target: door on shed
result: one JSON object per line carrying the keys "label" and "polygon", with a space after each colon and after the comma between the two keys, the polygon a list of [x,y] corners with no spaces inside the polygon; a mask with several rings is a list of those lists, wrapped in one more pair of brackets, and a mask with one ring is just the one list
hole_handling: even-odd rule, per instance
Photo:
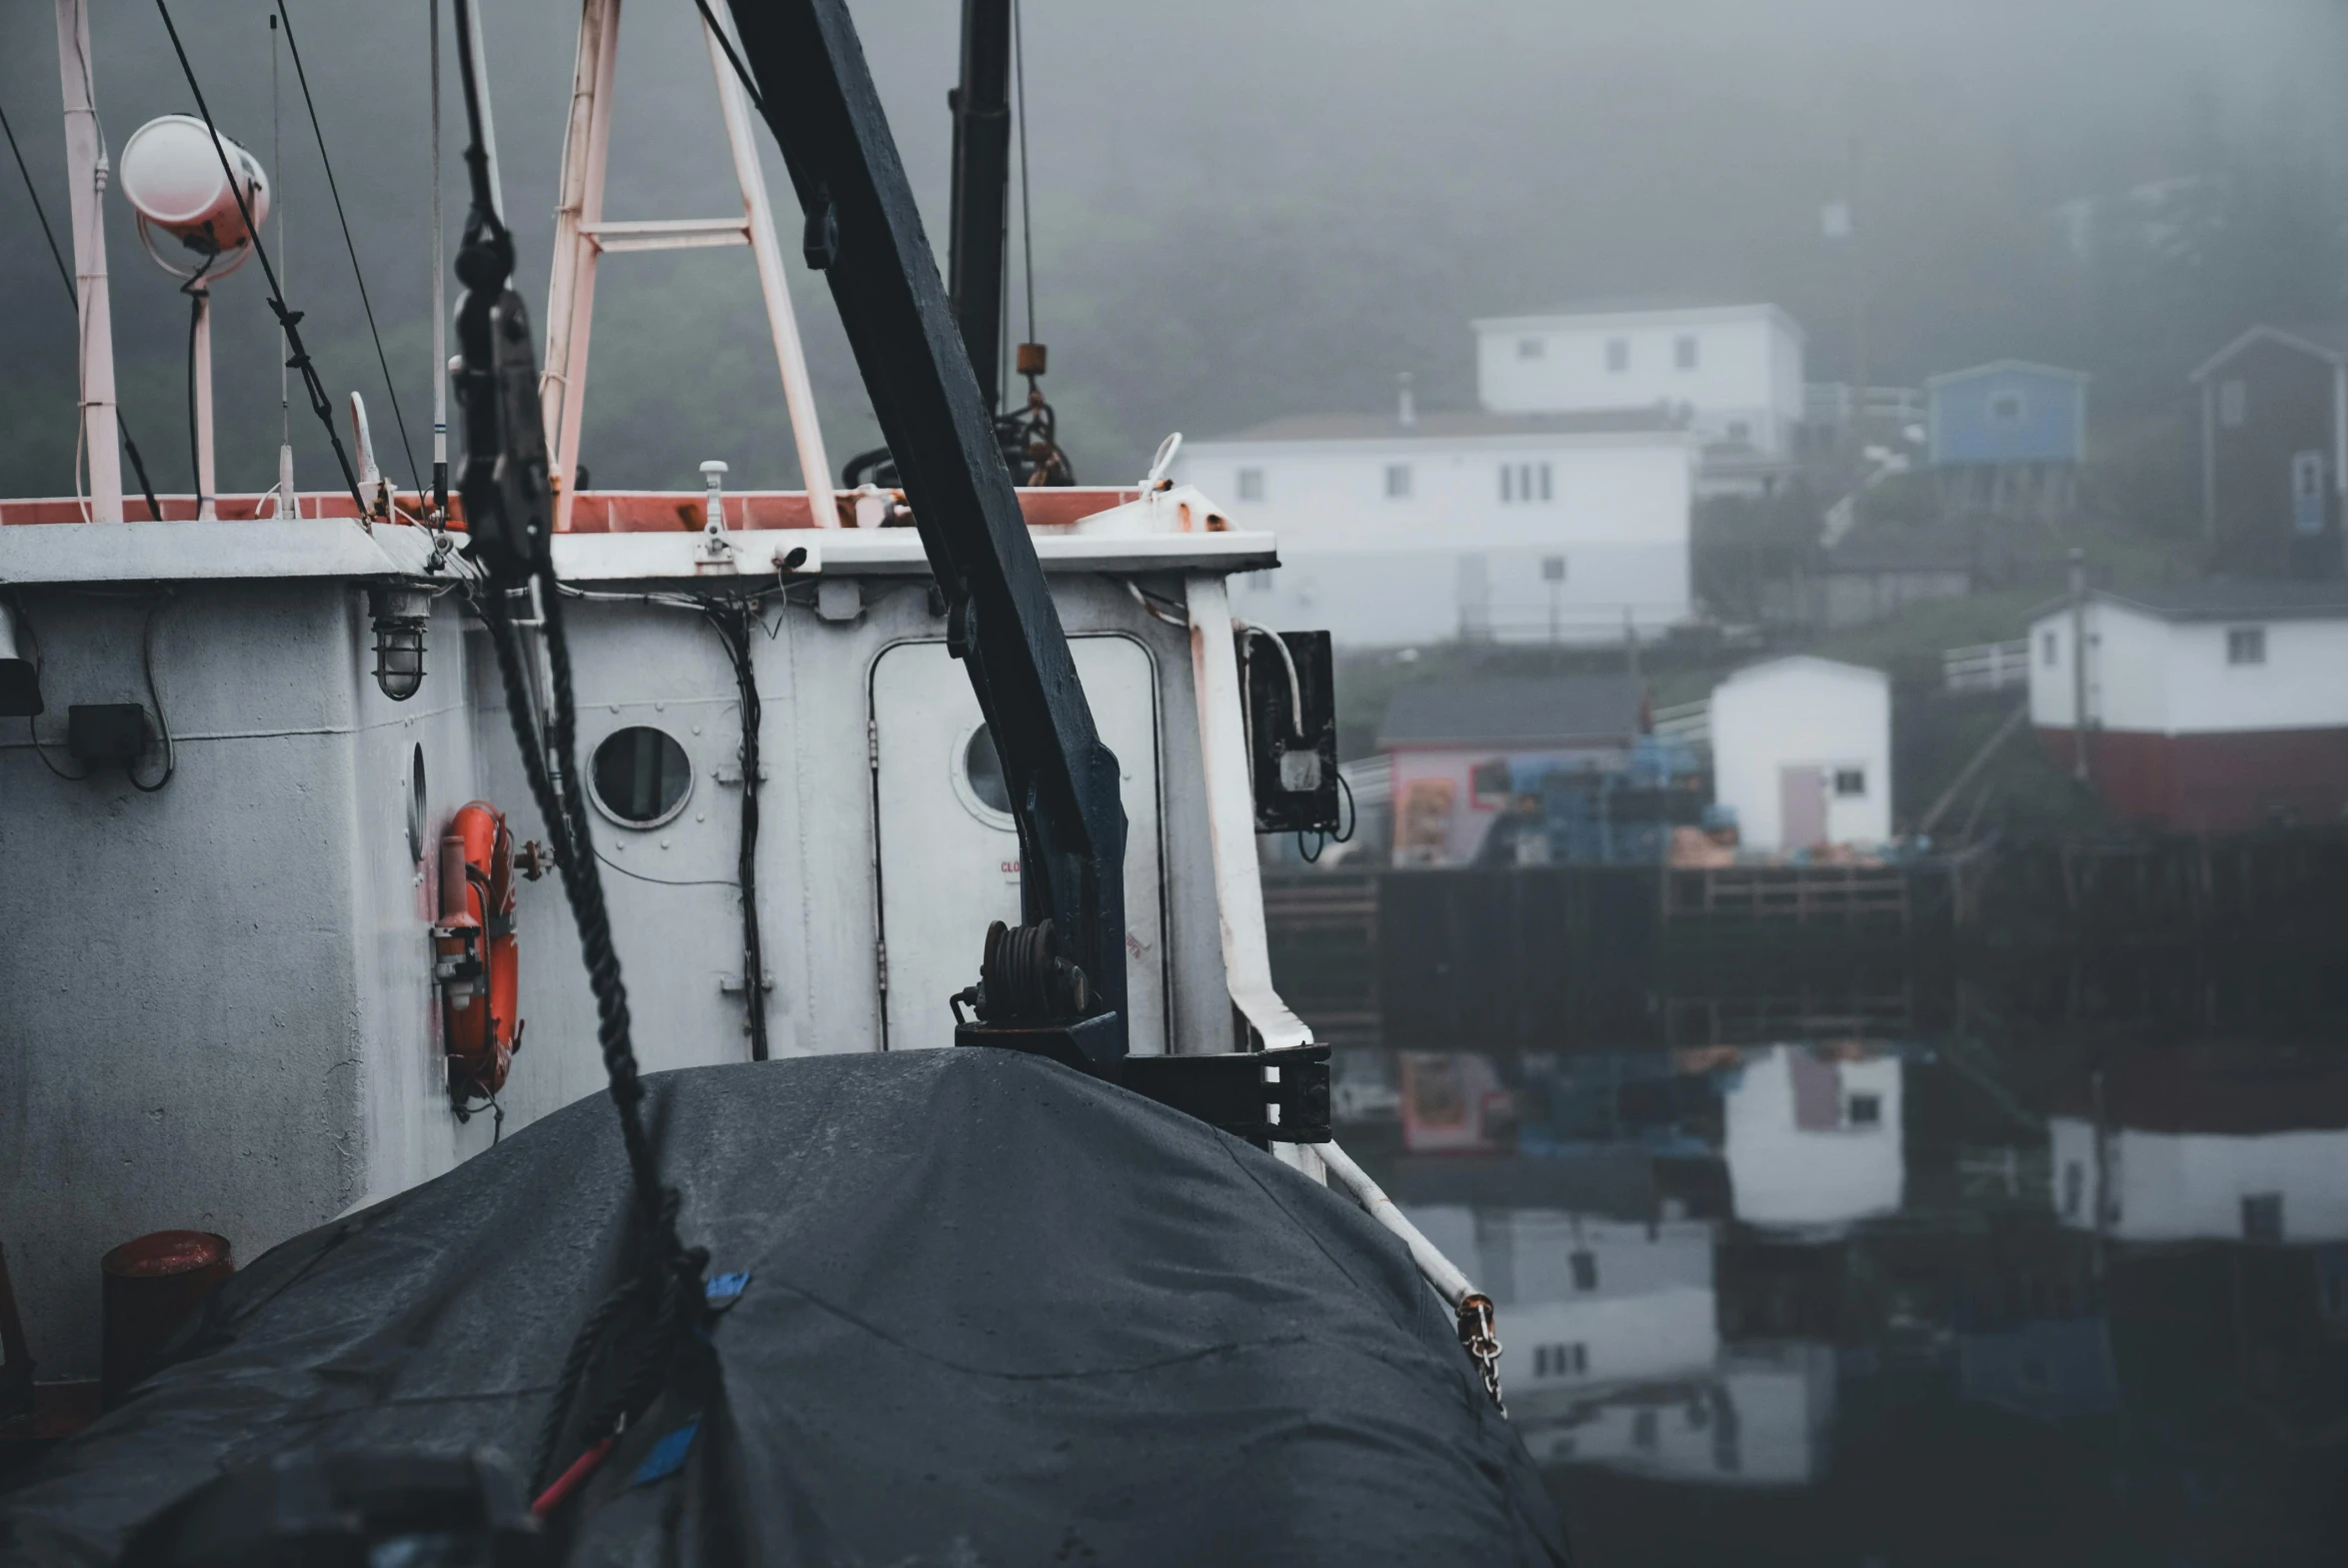
{"label": "door on shed", "polygon": [[[951,1046],[954,1024],[948,997],[977,980],[985,930],[992,919],[1016,924],[1021,918],[1019,840],[990,743],[978,740],[984,721],[966,672],[939,641],[892,646],[875,662],[872,687],[886,1049]],[[1102,738],[1119,760],[1128,832],[1125,873],[1130,1041],[1136,1054],[1160,1054],[1167,1049],[1167,981],[1163,919],[1157,695],[1153,659],[1141,645],[1120,635],[1071,638],[1075,663]]]}
{"label": "door on shed", "polygon": [[1785,767],[1780,769],[1781,847],[1788,850],[1812,847],[1826,841],[1826,810],[1825,770],[1817,767]]}

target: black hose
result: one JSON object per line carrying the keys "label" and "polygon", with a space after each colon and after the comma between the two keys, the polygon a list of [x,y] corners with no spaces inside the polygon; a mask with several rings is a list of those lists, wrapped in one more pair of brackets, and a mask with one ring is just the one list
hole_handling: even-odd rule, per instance
{"label": "black hose", "polygon": [[739,760],[743,788],[737,882],[741,902],[745,992],[752,1060],[770,1059],[763,946],[758,899],[756,854],[760,828],[760,742],[762,711],[751,654],[749,606],[737,603],[706,605],[704,613],[724,644],[737,681],[741,712],[741,743]]}

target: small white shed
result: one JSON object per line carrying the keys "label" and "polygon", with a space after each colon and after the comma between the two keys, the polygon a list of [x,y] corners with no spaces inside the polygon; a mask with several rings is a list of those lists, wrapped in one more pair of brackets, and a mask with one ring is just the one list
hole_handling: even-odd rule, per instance
{"label": "small white shed", "polygon": [[1761,663],[1736,672],[1715,688],[1709,705],[1716,800],[1735,811],[1743,844],[1761,850],[1786,851],[1826,844],[1875,844],[1891,837],[1890,680],[1881,671],[1805,656],[1794,656]]}

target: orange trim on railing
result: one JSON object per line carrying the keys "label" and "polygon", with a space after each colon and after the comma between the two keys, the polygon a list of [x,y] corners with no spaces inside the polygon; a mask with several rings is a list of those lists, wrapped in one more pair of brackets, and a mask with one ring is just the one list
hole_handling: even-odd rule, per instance
{"label": "orange trim on railing", "polygon": [[[579,493],[572,507],[573,532],[591,534],[695,531],[702,527],[704,496],[700,491],[590,491]],[[1018,493],[1026,522],[1036,528],[1066,527],[1092,515],[1138,499],[1139,489],[1112,487],[1022,489]],[[735,529],[807,529],[815,526],[805,491],[731,492],[725,496],[729,526]],[[72,498],[0,500],[0,526],[79,523],[85,520],[84,504]],[[302,493],[299,508],[301,518],[352,519],[358,515],[348,492]],[[221,521],[247,521],[269,516],[271,497],[265,494],[216,497],[216,514]],[[160,495],[164,521],[193,522],[197,504],[193,495]],[[152,521],[143,496],[125,496],[125,516],[132,521]],[[411,494],[395,497],[396,506],[410,515],[422,512],[421,499]],[[461,500],[451,495],[452,526],[463,529]],[[854,493],[843,493],[842,505],[853,507]]]}

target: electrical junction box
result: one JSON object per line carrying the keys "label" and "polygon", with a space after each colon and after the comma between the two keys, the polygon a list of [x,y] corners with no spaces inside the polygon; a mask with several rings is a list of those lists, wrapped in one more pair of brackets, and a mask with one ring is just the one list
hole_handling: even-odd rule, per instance
{"label": "electrical junction box", "polygon": [[1340,825],[1331,642],[1327,632],[1292,632],[1278,634],[1289,655],[1285,661],[1266,634],[1241,634],[1241,665],[1245,681],[1248,742],[1256,829],[1260,834],[1292,831],[1335,832]]}
{"label": "electrical junction box", "polygon": [[153,736],[145,709],[137,704],[72,705],[68,711],[68,753],[86,766],[117,765],[129,768],[145,755]]}

